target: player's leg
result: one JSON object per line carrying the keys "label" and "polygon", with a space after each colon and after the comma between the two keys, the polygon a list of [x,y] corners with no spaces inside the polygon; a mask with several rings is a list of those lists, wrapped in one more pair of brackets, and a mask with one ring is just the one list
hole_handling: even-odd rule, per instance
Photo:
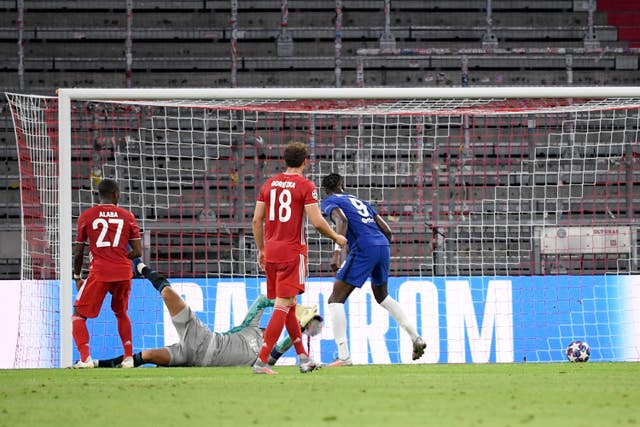
{"label": "player's leg", "polygon": [[320,364],[312,360],[309,356],[304,346],[302,338],[302,332],[300,324],[296,315],[296,300],[294,296],[289,305],[289,312],[286,318],[285,325],[290,338],[299,360],[299,368],[301,373],[305,373],[310,372],[320,367]]}
{"label": "player's leg", "polygon": [[153,270],[142,262],[138,262],[136,268],[140,274],[148,279],[160,294],[169,312],[172,317],[183,311],[186,306],[186,304],[179,294],[176,293],[171,287],[169,282],[165,276]]}
{"label": "player's leg", "polygon": [[328,306],[331,317],[332,328],[337,349],[338,349],[338,357],[326,366],[330,367],[335,367],[348,366],[352,365],[347,337],[347,321],[344,304],[353,291],[357,288],[361,287],[368,277],[368,259],[361,254],[352,251],[336,274],[336,279],[334,283],[333,290],[328,300]]}
{"label": "player's leg", "polygon": [[94,362],[97,362],[97,367],[100,368],[115,368],[119,367],[122,362],[124,358],[124,355],[120,355],[118,356],[110,359],[106,359],[94,360]]}
{"label": "player's leg", "polygon": [[279,297],[274,300],[274,308],[273,313],[263,335],[263,341],[258,358],[253,366],[253,372],[260,374],[276,374],[268,366],[268,358],[278,338],[281,334],[285,326],[287,316],[289,312],[289,307],[293,300],[294,302],[296,297],[285,298]]}
{"label": "player's leg", "polygon": [[164,303],[168,310],[172,318],[184,310],[187,306],[187,305],[179,294],[174,291],[169,285],[162,289],[161,295]]}
{"label": "player's leg", "polygon": [[170,284],[165,276],[153,270],[148,266],[141,261],[134,260],[136,269],[138,273],[142,275],[149,280],[160,294],[165,287],[170,286]]}
{"label": "player's leg", "polygon": [[89,368],[93,367],[89,344],[90,339],[88,330],[86,324],[86,318],[74,310],[72,317],[72,335],[77,348],[80,354],[80,360],[73,366],[76,368]]}
{"label": "player's leg", "polygon": [[303,345],[301,328],[296,315],[296,296],[290,297],[278,297],[275,299],[274,312],[264,334],[264,341],[258,358],[254,366],[254,372],[259,373],[266,373],[261,371],[268,368],[269,362],[274,349],[276,341],[285,327],[289,336],[289,343],[282,343],[288,348],[293,345],[298,356],[300,373],[305,373],[310,372],[318,368],[321,365],[310,359]]}
{"label": "player's leg", "polygon": [[254,373],[263,374],[276,374],[276,372],[272,371],[267,365],[269,355],[271,350],[282,331],[288,308],[282,305],[282,301],[275,299],[276,293],[276,289],[277,271],[278,265],[274,263],[266,263],[265,268],[267,283],[267,299],[274,299],[274,310],[270,320],[263,334],[263,340],[259,355],[252,368]]}
{"label": "player's leg", "polygon": [[197,317],[179,294],[174,291],[166,277],[152,269],[140,261],[134,261],[135,267],[138,273],[146,277],[160,294],[169,312],[173,325],[181,338],[180,342],[164,348],[145,350],[140,353],[140,363],[153,363],[160,366],[174,366],[199,365],[197,351],[202,346],[202,342],[212,336],[211,331],[199,321]]}
{"label": "player's leg", "polygon": [[91,356],[89,343],[90,338],[86,324],[86,318],[95,318],[99,313],[105,296],[108,290],[104,283],[94,280],[90,274],[82,286],[78,291],[74,305],[74,311],[72,317],[72,334],[77,348],[80,354],[80,360],[73,366],[77,368],[93,368],[94,366]]}
{"label": "player's leg", "polygon": [[334,284],[332,293],[328,300],[328,307],[331,319],[332,328],[336,345],[338,352],[338,358],[328,365],[330,367],[347,366],[352,364],[347,339],[347,321],[344,304],[349,296],[353,291],[355,287],[344,282],[343,280],[337,279]]}
{"label": "player's leg", "polygon": [[386,309],[401,328],[407,332],[410,337],[413,344],[413,352],[412,357],[414,361],[423,355],[426,345],[423,340],[418,334],[415,325],[411,322],[398,302],[388,295],[387,285],[389,261],[389,247],[381,246],[378,249],[380,253],[380,260],[373,269],[371,275],[372,291],[375,299],[382,307]]}
{"label": "player's leg", "polygon": [[116,282],[110,284],[110,291],[112,295],[111,307],[117,321],[117,329],[122,343],[124,354],[124,359],[122,363],[122,367],[130,368],[134,366],[132,347],[132,331],[131,322],[127,312],[128,308],[128,304],[131,288],[131,280]]}
{"label": "player's leg", "polygon": [[407,332],[411,339],[413,344],[413,352],[412,356],[413,360],[416,360],[422,356],[426,348],[426,344],[422,338],[418,335],[415,325],[411,323],[399,303],[387,294],[387,283],[376,285],[372,285],[373,294],[377,302],[388,311],[401,328]]}
{"label": "player's leg", "polygon": [[[321,334],[322,329],[323,320],[322,316],[318,315],[318,306],[304,306],[296,305],[296,315],[298,318],[303,333],[305,333],[311,337]],[[276,364],[279,358],[293,346],[290,337],[286,336],[277,343],[271,352],[267,363],[272,366]]]}
{"label": "player's leg", "polygon": [[179,342],[164,348],[144,351],[142,357],[145,363],[154,363],[161,366],[210,366],[205,362],[214,355],[208,353],[209,346],[204,342],[212,339],[213,333],[198,318],[178,293],[173,290],[165,276],[152,270],[140,262],[138,266],[140,273],[147,277],[162,296],[163,301],[169,312],[173,324],[180,338]]}
{"label": "player's leg", "polygon": [[[260,353],[253,367],[254,373],[273,373],[268,366],[268,359],[271,352],[286,325],[286,327],[297,353],[301,353],[308,358],[302,344],[300,327],[295,314],[295,299],[298,294],[304,291],[305,268],[304,267],[305,260],[302,255],[299,260],[287,263],[266,263],[267,285],[267,297],[275,300],[273,313],[264,333],[263,342]],[[290,312],[294,320],[295,328],[288,319]]]}
{"label": "player's leg", "polygon": [[139,361],[140,365],[150,363],[160,366],[170,366],[171,362],[171,355],[169,351],[166,347],[162,347],[164,348],[160,348],[145,350],[139,353]]}
{"label": "player's leg", "polygon": [[296,296],[304,291],[304,287],[307,274],[306,273],[307,261],[305,255],[300,255],[298,261],[289,264],[280,273],[278,280],[278,290],[288,301],[288,311],[285,321],[285,326],[299,360],[299,368],[301,373],[305,373],[310,372],[320,367],[320,364],[309,358],[309,356],[304,346],[302,338],[302,329],[297,314],[297,307]]}
{"label": "player's leg", "polygon": [[[167,348],[158,348],[154,349],[144,350],[133,355],[133,366],[138,367],[145,364],[151,363],[160,366],[169,366],[171,360],[171,356]],[[117,368],[121,366],[124,359],[124,355],[117,356],[118,357],[96,361],[99,368]]]}
{"label": "player's leg", "polygon": [[418,336],[415,326],[408,320],[408,318],[397,301],[388,295],[387,287],[387,283],[381,283],[377,282],[373,282],[372,289],[374,297],[379,304],[389,312],[403,330],[407,331],[413,342]]}

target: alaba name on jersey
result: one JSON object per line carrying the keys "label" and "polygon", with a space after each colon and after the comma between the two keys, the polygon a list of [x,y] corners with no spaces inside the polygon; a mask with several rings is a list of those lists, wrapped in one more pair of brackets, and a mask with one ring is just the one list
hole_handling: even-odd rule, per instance
{"label": "alaba name on jersey", "polygon": [[76,241],[82,243],[88,243],[90,251],[90,274],[104,281],[117,281],[130,279],[132,275],[131,261],[128,257],[128,244],[130,240],[140,239],[140,232],[134,215],[126,209],[110,204],[101,204],[88,209],[81,214],[78,220],[78,232]]}
{"label": "alaba name on jersey", "polygon": [[301,254],[307,255],[305,223],[306,224],[305,206],[319,203],[316,187],[313,182],[298,174],[291,174],[281,173],[267,180],[262,186],[257,201],[265,203],[265,261],[270,262],[286,262],[295,259]]}
{"label": "alaba name on jersey", "polygon": [[377,213],[369,203],[345,192],[340,194],[332,194],[324,199],[321,205],[321,209],[324,216],[330,219],[331,212],[336,208],[340,208],[345,215],[348,221],[348,227],[346,236],[350,250],[366,250],[367,247],[376,246],[389,245],[389,241],[379,228],[374,218]]}

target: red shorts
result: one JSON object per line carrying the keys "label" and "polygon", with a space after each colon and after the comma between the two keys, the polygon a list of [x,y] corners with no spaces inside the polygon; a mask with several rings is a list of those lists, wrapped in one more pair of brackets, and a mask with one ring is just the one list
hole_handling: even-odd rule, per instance
{"label": "red shorts", "polygon": [[108,291],[112,296],[111,307],[114,313],[126,313],[131,289],[131,280],[127,280],[112,282],[106,282],[97,280],[93,280],[90,273],[79,291],[74,302],[74,307],[79,314],[87,318],[93,318],[97,317],[100,311],[105,297]]}
{"label": "red shorts", "polygon": [[305,288],[306,270],[306,257],[300,253],[299,259],[283,263],[273,263],[267,262],[265,266],[267,281],[267,298],[272,299],[277,297],[284,298],[288,298],[296,296],[304,292]]}

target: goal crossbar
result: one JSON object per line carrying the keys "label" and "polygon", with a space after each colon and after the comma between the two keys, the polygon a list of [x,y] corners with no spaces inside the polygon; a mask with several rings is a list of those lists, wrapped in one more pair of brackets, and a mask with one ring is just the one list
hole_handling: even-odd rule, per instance
{"label": "goal crossbar", "polygon": [[166,88],[116,89],[82,88],[58,89],[58,95],[60,99],[68,98],[74,100],[130,100],[195,99],[323,99],[395,99],[478,98],[494,97],[501,98],[581,98],[632,97],[640,96],[640,87],[619,86],[615,87],[558,87],[554,86],[538,87],[528,87],[465,87],[443,88],[308,88],[246,88],[230,89],[194,88],[176,89]]}

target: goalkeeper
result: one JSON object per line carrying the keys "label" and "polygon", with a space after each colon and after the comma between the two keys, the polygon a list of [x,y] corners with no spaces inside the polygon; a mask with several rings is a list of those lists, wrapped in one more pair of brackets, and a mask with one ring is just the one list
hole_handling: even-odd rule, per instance
{"label": "goalkeeper", "polygon": [[[159,292],[170,314],[174,325],[180,337],[180,342],[166,347],[146,350],[134,354],[133,358],[135,367],[148,363],[164,366],[251,366],[258,357],[263,338],[263,331],[259,326],[261,316],[265,308],[274,306],[274,302],[261,294],[249,309],[248,313],[241,324],[224,333],[213,333],[201,322],[186,303],[171,287],[165,276],[152,270],[140,261],[134,259],[134,267],[138,273],[147,278]],[[301,306],[296,312],[303,332],[310,336],[320,333],[322,325],[322,317],[317,314],[317,306],[309,307]],[[279,357],[291,347],[291,340],[287,337],[275,346],[269,359],[271,365],[275,364]],[[122,356],[106,360],[94,360],[94,366],[108,368],[119,367],[122,361]]]}

